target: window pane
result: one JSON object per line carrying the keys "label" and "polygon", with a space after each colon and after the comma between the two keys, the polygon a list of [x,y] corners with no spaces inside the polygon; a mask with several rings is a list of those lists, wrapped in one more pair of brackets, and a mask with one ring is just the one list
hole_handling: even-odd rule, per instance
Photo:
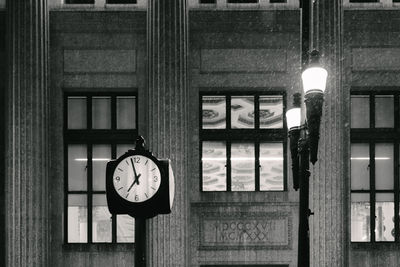
{"label": "window pane", "polygon": [[375,221],[375,237],[376,241],[394,241],[394,195],[392,194],[376,194]]}
{"label": "window pane", "polygon": [[226,146],[225,142],[202,142],[202,171],[203,191],[226,191]]}
{"label": "window pane", "polygon": [[68,129],[86,129],[87,127],[87,123],[86,102],[86,97],[68,97]]}
{"label": "window pane", "polygon": [[224,96],[202,96],[202,129],[215,129],[226,128],[226,102]]}
{"label": "window pane", "polygon": [[283,128],[283,96],[260,96],[259,100],[260,112],[260,128]]}
{"label": "window pane", "polygon": [[92,161],[93,169],[93,190],[98,191],[105,191],[105,182],[106,170],[106,166],[109,160],[111,160],[111,146],[109,145],[93,145]]}
{"label": "window pane", "polygon": [[93,97],[92,102],[92,128],[95,129],[110,129],[111,127],[111,98],[109,97]]}
{"label": "window pane", "polygon": [[284,190],[283,171],[283,164],[284,160],[283,155],[283,143],[260,143],[260,191],[277,190],[279,191]]}
{"label": "window pane", "polygon": [[366,242],[370,241],[370,209],[369,194],[363,194],[353,193],[351,196],[351,242]]}
{"label": "window pane", "polygon": [[129,151],[127,150],[131,150],[134,149],[135,144],[118,144],[117,147],[117,158],[118,158],[124,154],[125,153]]}
{"label": "window pane", "polygon": [[87,149],[86,145],[69,145],[68,148],[68,190],[72,191],[77,190],[82,191],[87,190]]}
{"label": "window pane", "polygon": [[109,212],[107,205],[106,198],[105,194],[98,195],[93,195],[93,200],[92,221],[93,219],[92,226],[92,236],[93,242],[112,242],[112,227],[111,229],[112,221],[112,216]]}
{"label": "window pane", "polygon": [[375,126],[376,128],[383,127],[394,127],[394,97],[392,96],[384,95],[378,96],[378,94],[375,98]]}
{"label": "window pane", "polygon": [[369,190],[370,186],[370,175],[369,170],[370,170],[369,166],[370,162],[369,151],[369,144],[351,144],[351,190]]}
{"label": "window pane", "polygon": [[132,96],[119,96],[121,97],[117,97],[117,129],[135,129],[136,127],[136,97]]}
{"label": "window pane", "polygon": [[87,242],[87,195],[76,195],[78,194],[73,195],[69,194],[68,197],[68,243],[82,243]]}
{"label": "window pane", "polygon": [[133,243],[135,238],[134,233],[135,224],[134,218],[128,215],[117,215],[117,242],[122,243]]}
{"label": "window pane", "polygon": [[351,127],[354,128],[369,128],[370,126],[370,117],[369,100],[369,96],[351,96]]}
{"label": "window pane", "polygon": [[393,155],[393,144],[375,144],[375,177],[376,189],[393,189],[394,184]]}
{"label": "window pane", "polygon": [[253,143],[237,143],[231,145],[231,153],[232,187],[232,191],[255,191],[255,151]]}
{"label": "window pane", "polygon": [[254,97],[252,96],[242,96],[240,97],[232,97],[231,100],[231,128],[254,128]]}

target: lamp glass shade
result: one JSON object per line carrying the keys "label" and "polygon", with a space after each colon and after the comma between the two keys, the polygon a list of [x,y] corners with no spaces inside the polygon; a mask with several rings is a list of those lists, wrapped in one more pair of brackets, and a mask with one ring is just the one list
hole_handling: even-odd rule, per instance
{"label": "lamp glass shade", "polygon": [[318,66],[314,66],[308,68],[303,71],[302,75],[303,87],[305,95],[310,92],[312,91],[316,92],[324,92],[326,87],[326,82],[328,73],[327,72],[324,68]]}
{"label": "lamp glass shade", "polygon": [[286,112],[286,118],[287,126],[289,130],[295,127],[300,127],[301,123],[301,109],[299,108],[292,108]]}

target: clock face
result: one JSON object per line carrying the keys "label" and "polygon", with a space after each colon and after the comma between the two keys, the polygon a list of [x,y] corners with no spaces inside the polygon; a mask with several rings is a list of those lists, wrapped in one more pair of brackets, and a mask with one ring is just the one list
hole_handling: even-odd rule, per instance
{"label": "clock face", "polygon": [[161,174],[159,169],[155,162],[149,158],[141,155],[135,155],[124,158],[116,167],[113,176],[113,184],[116,191],[121,197],[131,202],[143,202],[151,198],[159,189],[161,182]]}

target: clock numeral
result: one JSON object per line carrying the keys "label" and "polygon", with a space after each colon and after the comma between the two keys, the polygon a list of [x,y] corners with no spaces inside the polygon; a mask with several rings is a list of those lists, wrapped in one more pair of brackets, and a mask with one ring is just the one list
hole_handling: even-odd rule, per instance
{"label": "clock numeral", "polygon": [[153,179],[154,182],[157,182],[158,181],[158,177],[156,176],[154,176]]}
{"label": "clock numeral", "polygon": [[135,163],[140,163],[140,158],[138,157],[134,157],[133,159]]}
{"label": "clock numeral", "polygon": [[139,196],[137,195],[135,195],[135,201],[139,201]]}
{"label": "clock numeral", "polygon": [[120,177],[118,176],[114,179],[119,182],[120,182]]}

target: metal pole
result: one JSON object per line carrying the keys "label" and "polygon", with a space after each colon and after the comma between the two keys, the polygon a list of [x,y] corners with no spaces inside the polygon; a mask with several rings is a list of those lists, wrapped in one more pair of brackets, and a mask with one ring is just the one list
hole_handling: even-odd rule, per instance
{"label": "metal pole", "polygon": [[[310,174],[309,169],[309,147],[308,143],[307,128],[302,128],[299,143],[300,179],[299,184],[300,197],[299,214],[298,252],[298,267],[310,267],[310,253],[309,230],[309,223],[308,218],[311,214],[309,208],[309,178]],[[306,66],[308,61],[308,55],[310,48],[310,14],[311,0],[300,0],[301,16],[301,65],[303,70]]]}
{"label": "metal pole", "polygon": [[309,179],[310,175],[309,168],[309,150],[308,139],[306,129],[301,129],[301,137],[299,140],[300,172],[300,179],[299,183],[300,195],[299,220],[298,249],[298,267],[310,267],[310,252],[309,229],[309,223],[308,219],[310,215],[309,204]]}
{"label": "metal pole", "polygon": [[146,219],[142,218],[135,218],[135,267],[146,267],[146,226],[145,228],[146,223]]}

